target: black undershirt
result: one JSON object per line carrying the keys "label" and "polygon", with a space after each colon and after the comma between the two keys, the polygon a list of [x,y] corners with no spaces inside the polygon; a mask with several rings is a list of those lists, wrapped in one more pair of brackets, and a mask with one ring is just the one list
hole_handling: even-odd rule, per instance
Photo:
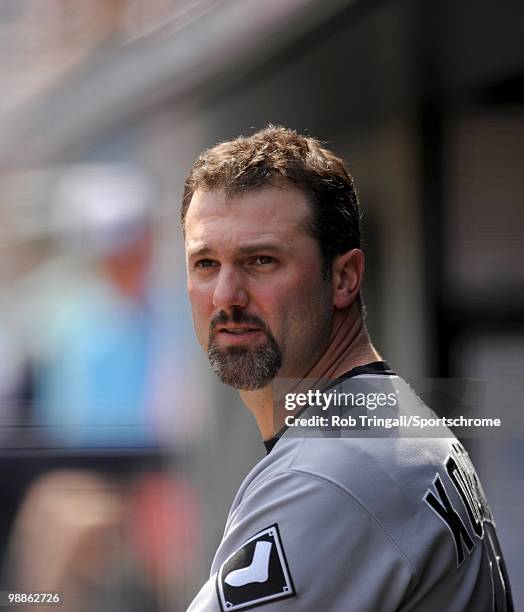
{"label": "black undershirt", "polygon": [[[352,377],[364,374],[369,374],[393,376],[397,374],[393,371],[385,361],[376,361],[371,363],[356,367],[336,379],[330,387],[336,386],[345,380]],[[278,434],[271,438],[263,441],[266,450],[266,454],[269,454],[287,428],[287,427],[278,432]]]}

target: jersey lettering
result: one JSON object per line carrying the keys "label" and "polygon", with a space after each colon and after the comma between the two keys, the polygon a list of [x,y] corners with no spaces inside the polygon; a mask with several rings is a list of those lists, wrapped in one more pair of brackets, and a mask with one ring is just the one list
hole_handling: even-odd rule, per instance
{"label": "jersey lettering", "polygon": [[[466,451],[459,442],[455,441],[451,446],[451,452],[445,462],[446,471],[463,503],[473,532],[482,543],[484,554],[484,564],[490,575],[493,592],[492,612],[510,612],[514,610],[506,571],[494,529],[494,520],[478,477]],[[452,505],[441,478],[437,472],[433,484],[437,495],[429,488],[423,499],[449,528],[452,534],[457,555],[457,568],[461,565],[465,558],[464,546],[470,554],[475,549],[475,544],[461,518]]]}
{"label": "jersey lettering", "polygon": [[465,559],[464,546],[470,553],[473,549],[475,544],[468,532],[460,516],[452,505],[439,475],[437,474],[433,484],[437,493],[438,497],[430,490],[425,493],[424,500],[432,509],[441,518],[451,531],[455,545],[457,557],[457,565],[460,566]]}
{"label": "jersey lettering", "polygon": [[445,464],[446,470],[457,491],[461,497],[468,515],[474,532],[479,539],[483,539],[483,525],[485,521],[493,522],[493,518],[484,493],[477,475],[466,451],[457,441],[452,444],[452,453],[448,457]]}

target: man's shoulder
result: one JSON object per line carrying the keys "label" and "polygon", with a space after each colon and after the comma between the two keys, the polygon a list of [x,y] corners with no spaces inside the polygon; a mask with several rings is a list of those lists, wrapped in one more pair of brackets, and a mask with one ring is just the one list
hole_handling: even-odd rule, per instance
{"label": "man's shoulder", "polygon": [[382,507],[385,496],[412,495],[420,499],[437,472],[442,468],[457,441],[451,434],[445,438],[402,438],[329,437],[317,436],[305,437],[283,436],[268,455],[257,465],[247,477],[241,492],[246,493],[266,479],[281,473],[309,476],[324,480],[328,485],[335,486],[351,495],[370,502],[377,497]]}
{"label": "man's shoulder", "polygon": [[460,499],[450,485],[446,470],[446,461],[457,444],[456,438],[428,439],[398,438],[394,439],[332,438],[291,438],[283,437],[245,480],[233,505],[233,512],[252,496],[271,505],[285,504],[297,491],[303,491],[305,482],[315,483],[307,490],[314,491],[302,504],[309,504],[305,514],[321,524],[322,514],[330,510],[325,507],[335,500],[345,505],[338,526],[342,532],[357,521],[368,520],[384,533],[415,566],[423,564],[431,543],[438,539],[446,528],[424,500],[434,489],[434,482],[440,473],[455,506]]}
{"label": "man's shoulder", "polygon": [[285,474],[319,479],[329,487],[336,487],[345,494],[360,501],[374,515],[391,514],[391,509],[399,505],[419,505],[436,474],[444,469],[446,461],[457,442],[455,437],[434,439],[396,438],[323,438],[319,437],[293,438],[282,437],[268,456],[260,462],[246,480],[244,490],[246,494],[262,482],[279,474]]}
{"label": "man's shoulder", "polygon": [[[424,439],[415,428],[404,428],[410,417],[435,417],[434,413],[423,403],[403,379],[395,375],[363,375],[342,380],[329,391],[332,402],[329,410],[318,409],[315,424],[322,419],[328,423],[328,428],[319,425],[288,428],[269,455],[252,475],[258,480],[281,471],[311,475],[343,490],[350,496],[358,498],[369,510],[378,515],[399,504],[419,503],[438,471],[442,469],[458,441],[446,426],[431,429],[433,437]],[[369,406],[357,404],[349,408],[343,406],[343,401],[357,401],[362,397],[375,400],[380,396],[386,400],[386,404]],[[352,417],[353,425],[343,425]],[[336,424],[343,423],[338,427],[332,427],[338,417]],[[313,414],[309,409],[304,414]],[[391,406],[388,399],[395,401]]]}

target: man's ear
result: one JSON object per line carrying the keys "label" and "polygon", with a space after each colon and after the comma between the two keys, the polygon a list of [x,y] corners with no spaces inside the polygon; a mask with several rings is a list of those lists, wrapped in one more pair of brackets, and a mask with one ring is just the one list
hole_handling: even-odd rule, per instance
{"label": "man's ear", "polygon": [[333,305],[337,308],[341,309],[346,307],[355,301],[360,291],[364,273],[364,255],[362,250],[356,248],[338,256],[333,260],[332,271]]}

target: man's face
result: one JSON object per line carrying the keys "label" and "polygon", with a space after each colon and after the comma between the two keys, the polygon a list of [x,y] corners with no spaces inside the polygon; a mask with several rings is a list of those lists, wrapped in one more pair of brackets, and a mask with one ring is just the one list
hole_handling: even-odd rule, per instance
{"label": "man's face", "polygon": [[239,389],[252,390],[264,387],[278,374],[282,377],[300,377],[307,372],[326,348],[330,337],[333,310],[331,283],[324,278],[319,244],[306,232],[305,227],[310,211],[305,195],[295,188],[266,187],[229,198],[221,190],[197,191],[191,201],[185,221],[185,239],[189,293],[197,338],[210,359],[211,365],[222,381]]}

